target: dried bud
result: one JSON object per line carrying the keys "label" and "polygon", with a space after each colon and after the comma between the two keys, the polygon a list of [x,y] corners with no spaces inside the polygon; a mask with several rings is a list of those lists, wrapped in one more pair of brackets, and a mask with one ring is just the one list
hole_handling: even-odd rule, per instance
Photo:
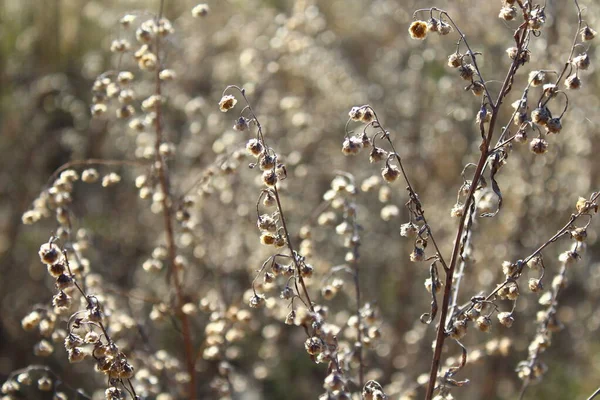
{"label": "dried bud", "polygon": [[467,80],[472,80],[475,73],[475,67],[471,64],[462,64],[458,69],[459,75],[462,79]]}
{"label": "dried bud", "polygon": [[204,3],[200,4],[199,4],[192,8],[192,16],[196,18],[200,17],[204,17],[208,15],[210,9],[208,5]]}
{"label": "dried bud", "polygon": [[566,78],[565,83],[566,88],[569,89],[575,90],[580,88],[581,86],[581,81],[579,77],[578,77],[576,73],[573,74]]}
{"label": "dried bud", "polygon": [[545,139],[541,138],[534,138],[530,143],[530,150],[534,153],[540,155],[546,153],[548,148],[548,143]]}
{"label": "dried bud", "polygon": [[384,160],[386,159],[388,155],[387,151],[383,150],[382,148],[376,147],[374,146],[371,151],[370,153],[370,157],[369,159],[371,163],[379,162]]}
{"label": "dried bud", "polygon": [[589,41],[595,38],[597,32],[588,26],[587,26],[583,28],[582,28],[580,32],[581,37],[582,41]]}
{"label": "dried bud", "polygon": [[409,28],[409,33],[412,39],[415,39],[422,40],[426,38],[428,30],[428,25],[427,23],[423,21],[418,20],[413,22],[412,22]]}
{"label": "dried bud", "polygon": [[501,325],[505,326],[505,327],[509,328],[513,325],[514,319],[514,318],[511,312],[501,312],[499,313],[498,313],[497,317]]}
{"label": "dried bud", "polygon": [[581,70],[587,70],[591,64],[589,55],[587,53],[583,53],[572,60],[572,64]]}
{"label": "dried bud", "polygon": [[221,99],[219,103],[219,107],[222,112],[226,112],[231,109],[236,105],[237,101],[237,99],[232,95],[224,95]]}
{"label": "dried bud", "polygon": [[391,183],[397,180],[397,179],[400,175],[400,170],[397,166],[393,165],[386,165],[386,167],[382,169],[382,173],[381,174],[383,178],[386,182]]}
{"label": "dried bud", "polygon": [[259,157],[263,152],[264,148],[262,144],[258,139],[254,138],[248,141],[246,145],[246,149],[248,153],[256,157]]}
{"label": "dried bud", "polygon": [[453,53],[448,57],[448,61],[447,63],[449,67],[456,68],[460,67],[462,64],[462,54],[458,53]]}
{"label": "dried bud", "polygon": [[308,354],[315,356],[320,354],[324,349],[325,345],[322,339],[316,336],[315,336],[308,338],[305,342],[305,348]]}
{"label": "dried bud", "polygon": [[530,278],[528,284],[528,286],[531,291],[535,293],[540,292],[542,289],[543,291],[543,285],[540,279],[534,278]]}
{"label": "dried bud", "polygon": [[363,143],[361,139],[357,137],[353,136],[345,139],[342,146],[342,153],[345,155],[355,155],[359,153],[363,146]]}
{"label": "dried bud", "polygon": [[489,332],[491,329],[492,323],[491,319],[487,316],[480,316],[476,321],[476,325],[479,330],[483,332]]}
{"label": "dried bud", "polygon": [[562,130],[562,126],[561,119],[559,118],[550,118],[547,122],[545,126],[546,131],[549,133],[558,133]]}
{"label": "dried bud", "polygon": [[515,7],[510,5],[506,5],[501,8],[499,15],[499,18],[503,19],[506,21],[511,21],[515,19],[517,15],[517,11]]}
{"label": "dried bud", "polygon": [[539,107],[535,109],[534,109],[531,114],[531,118],[534,123],[541,125],[545,125],[551,117],[551,113],[547,107]]}

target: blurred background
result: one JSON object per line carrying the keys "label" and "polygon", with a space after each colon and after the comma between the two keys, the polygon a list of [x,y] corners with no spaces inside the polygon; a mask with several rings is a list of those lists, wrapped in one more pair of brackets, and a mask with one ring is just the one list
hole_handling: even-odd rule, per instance
{"label": "blurred background", "polygon": [[[165,62],[178,76],[166,85],[165,135],[177,148],[170,169],[176,194],[195,194],[192,235],[179,234],[177,243],[187,258],[186,291],[192,304],[217,297],[227,304],[245,307],[254,272],[270,253],[259,243],[254,210],[261,186],[256,172],[246,167],[253,160],[229,156],[244,146],[250,135],[232,130],[236,114],[219,112],[217,104],[224,88],[232,83],[244,87],[263,125],[267,139],[288,166],[288,178],[283,184],[283,205],[293,236],[306,224],[314,225],[311,261],[316,271],[308,287],[318,303],[329,305],[329,320],[344,325],[354,305],[350,280],[332,301],[320,297],[321,280],[332,266],[343,264],[345,250],[333,226],[318,226],[315,217],[337,169],[353,174],[358,183],[380,172],[381,166],[369,163],[367,153],[345,158],[340,151],[350,107],[370,103],[391,134],[444,253],[449,255],[458,220],[450,218],[465,163],[478,161],[479,133],[474,119],[481,103],[445,61],[456,48],[457,36],[430,35],[424,42],[411,40],[407,32],[414,9],[435,6],[446,9],[469,39],[491,90],[497,94],[510,62],[504,50],[513,45],[512,32],[519,25],[498,19],[501,1],[450,0],[233,0],[209,1],[210,14],[202,19],[191,17],[192,1],[166,1],[164,11],[176,30],[168,39]],[[97,76],[108,70],[133,70],[140,93],[151,92],[151,73],[139,71],[131,59],[109,53],[111,41],[132,35],[118,24],[128,11],[146,20],[158,11],[158,1],[0,0],[0,343],[0,382],[14,370],[33,364],[48,365],[70,385],[84,388],[88,394],[103,389],[105,383],[89,363],[70,365],[60,342],[48,358],[33,356],[32,349],[40,335],[21,330],[21,319],[37,304],[48,304],[55,291],[36,252],[57,227],[52,217],[28,227],[20,221],[55,170],[67,161],[91,158],[144,160],[151,133],[134,134],[112,111],[102,118],[91,119],[92,85]],[[592,67],[581,74],[583,88],[570,94],[562,134],[549,136],[549,153],[539,157],[529,151],[527,144],[516,144],[497,178],[504,195],[504,207],[496,217],[475,220],[472,263],[468,263],[461,291],[461,302],[502,282],[501,262],[526,257],[569,219],[578,197],[600,190],[599,77],[594,66],[600,62],[596,39],[589,46]],[[430,295],[423,289],[428,267],[407,260],[413,244],[399,235],[399,226],[408,221],[405,186],[398,181],[386,197],[377,188],[357,194],[358,219],[362,226],[361,273],[363,299],[376,307],[382,336],[366,355],[368,376],[378,380],[395,399],[415,388],[421,374],[429,372],[434,327],[421,324],[418,317],[429,309]],[[119,172],[123,181],[111,188],[76,183],[72,207],[77,227],[86,229],[91,244],[86,252],[91,271],[101,277],[105,291],[114,297],[114,306],[147,327],[149,354],[163,349],[181,360],[180,336],[170,323],[156,324],[149,317],[154,301],[169,293],[162,276],[148,274],[141,265],[162,241],[161,216],[152,212],[151,201],[140,199],[134,181],[143,168],[99,167],[100,173]],[[542,357],[549,369],[543,382],[529,389],[526,398],[571,399],[588,397],[600,382],[600,342],[596,339],[600,321],[600,249],[597,244],[600,221],[592,220],[584,259],[568,271],[569,283],[560,301],[559,318],[565,325]],[[252,310],[252,320],[240,339],[226,350],[235,367],[234,398],[297,399],[318,398],[327,367],[314,364],[303,350],[304,331],[283,324],[284,306],[267,310]],[[481,350],[482,357],[459,373],[472,383],[452,391],[456,399],[515,399],[521,383],[514,371],[518,362],[527,358],[527,346],[535,334],[539,295],[523,290],[511,330],[496,324],[490,333],[471,332],[464,341],[469,350]],[[512,101],[519,99],[530,71],[538,69],[561,70],[568,56],[577,25],[576,9],[571,1],[546,0],[546,28],[530,43],[531,61],[521,69],[500,122],[508,125]],[[570,248],[571,241],[564,237],[543,253],[549,279],[559,271],[558,254]],[[213,362],[199,361],[202,398],[217,398],[209,388],[216,369]],[[600,7],[593,0],[580,0],[585,22],[600,31]],[[199,311],[194,320],[194,342],[202,349],[209,314]],[[219,171],[207,184],[195,185],[209,167]]]}

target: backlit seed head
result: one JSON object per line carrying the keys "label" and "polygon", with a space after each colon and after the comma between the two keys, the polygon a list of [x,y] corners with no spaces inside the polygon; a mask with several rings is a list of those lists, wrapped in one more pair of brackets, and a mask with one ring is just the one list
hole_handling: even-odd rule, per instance
{"label": "backlit seed head", "polygon": [[541,138],[534,138],[530,143],[530,150],[535,154],[541,155],[546,153],[548,148],[548,143],[545,139]]}
{"label": "backlit seed head", "polygon": [[363,113],[365,109],[364,107],[355,106],[354,108],[353,106],[349,112],[349,117],[354,121],[360,121],[362,118]]}
{"label": "backlit seed head", "polygon": [[345,139],[342,146],[342,153],[345,155],[354,155],[358,154],[363,147],[363,143],[361,139],[357,137],[353,136]]}
{"label": "backlit seed head", "polygon": [[450,215],[454,218],[458,218],[462,217],[463,213],[464,204],[463,204],[459,202],[455,204],[451,210]]}
{"label": "backlit seed head", "polygon": [[545,72],[541,71],[531,71],[529,75],[529,81],[532,87],[537,87],[544,84],[546,82],[547,76]]}
{"label": "backlit seed head", "polygon": [[249,302],[249,306],[252,308],[258,308],[262,307],[265,303],[265,296],[261,294],[254,294],[251,298]]}
{"label": "backlit seed head", "polygon": [[264,171],[262,176],[263,182],[267,186],[271,187],[275,186],[278,180],[278,178],[276,172],[272,170],[266,170],[268,171]]}
{"label": "backlit seed head", "polygon": [[551,83],[548,83],[543,85],[543,92],[545,97],[554,97],[558,92],[558,86],[557,88],[556,84]]}
{"label": "backlit seed head", "polygon": [[192,8],[191,12],[193,17],[197,18],[200,17],[204,17],[208,15],[210,11],[210,10],[209,6],[205,3],[201,3],[203,4],[199,4]]}
{"label": "backlit seed head", "polygon": [[308,338],[305,342],[305,348],[308,354],[315,356],[319,355],[324,350],[325,346],[325,345],[322,339],[317,336],[315,336]]}
{"label": "backlit seed head", "polygon": [[48,265],[51,265],[61,260],[62,256],[60,249],[56,244],[52,243],[46,243],[42,245],[38,253],[42,262]]}
{"label": "backlit seed head", "polygon": [[511,21],[515,19],[517,15],[517,11],[515,6],[506,5],[500,9],[499,18],[503,19],[506,21]]}
{"label": "backlit seed head", "polygon": [[583,53],[572,60],[572,64],[581,70],[587,70],[589,67],[591,63],[589,55],[587,53]]}
{"label": "backlit seed head", "polygon": [[540,279],[534,278],[530,278],[528,282],[528,286],[531,291],[535,293],[537,293],[543,290],[543,285]]}
{"label": "backlit seed head", "polygon": [[63,274],[57,277],[55,285],[58,290],[64,290],[69,288],[73,286],[74,285],[73,280],[69,275]]}
{"label": "backlit seed head", "polygon": [[330,285],[325,285],[327,286],[323,286],[321,290],[321,294],[325,300],[330,300],[334,298],[337,293],[337,289]]}
{"label": "backlit seed head", "polygon": [[543,8],[537,8],[530,12],[530,17],[528,21],[529,28],[532,30],[537,31],[541,30],[546,20],[545,12]]}
{"label": "backlit seed head", "polygon": [[471,86],[471,90],[474,95],[477,96],[482,96],[485,90],[485,88],[484,84],[478,81],[475,81]]}
{"label": "backlit seed head", "polygon": [[576,73],[573,74],[566,78],[565,83],[566,88],[569,89],[575,90],[580,88],[581,86],[581,81],[579,77],[578,77]]}
{"label": "backlit seed head", "polygon": [[261,235],[260,240],[262,244],[267,245],[274,245],[277,237],[277,235],[273,233],[269,232],[263,232]]}
{"label": "backlit seed head", "polygon": [[462,64],[462,55],[458,53],[453,53],[448,57],[448,61],[447,63],[449,67],[456,68],[460,67]]}
{"label": "backlit seed head", "polygon": [[426,38],[428,30],[428,24],[424,21],[417,20],[417,21],[412,22],[409,28],[409,33],[412,39],[415,39],[422,40]]}
{"label": "backlit seed head", "polygon": [[541,125],[545,125],[551,117],[551,113],[547,107],[539,107],[535,109],[534,109],[531,114],[531,118],[534,123]]}
{"label": "backlit seed head", "polygon": [[363,123],[367,124],[373,121],[374,117],[374,113],[372,109],[369,107],[365,107],[367,108],[364,108],[360,119]]}
{"label": "backlit seed head", "polygon": [[264,171],[266,170],[270,170],[274,168],[276,163],[276,157],[272,155],[264,153],[260,157],[259,164],[259,168]]}
{"label": "backlit seed head", "polygon": [[97,181],[99,177],[99,174],[96,169],[91,168],[83,171],[81,176],[81,180],[86,183],[93,183]]}
{"label": "backlit seed head", "polygon": [[476,321],[476,325],[479,330],[483,332],[489,332],[491,329],[492,323],[491,319],[487,316],[480,316]]}
{"label": "backlit seed head", "polygon": [[[427,278],[424,283],[424,285],[426,289],[431,294],[434,287],[434,282],[430,279],[432,278]],[[436,280],[435,285],[435,293],[437,293],[441,292],[442,286],[441,282],[438,280]]]}
{"label": "backlit seed head", "polygon": [[466,80],[472,80],[473,77],[475,73],[475,67],[471,64],[463,64],[458,67],[459,76],[463,79]]}
{"label": "backlit seed head", "polygon": [[226,112],[231,109],[236,105],[237,101],[237,99],[232,95],[224,95],[221,99],[219,103],[219,108],[222,112]]}
{"label": "backlit seed head", "polygon": [[53,385],[53,383],[49,376],[44,376],[40,378],[39,378],[37,382],[37,386],[40,391],[44,391],[46,392],[51,390]]}
{"label": "backlit seed head", "polygon": [[465,319],[460,319],[456,321],[455,321],[450,332],[450,335],[453,339],[458,340],[462,339],[466,334],[467,332],[467,320]]}
{"label": "backlit seed head", "polygon": [[254,138],[248,141],[246,145],[246,149],[248,153],[256,157],[259,157],[263,152],[264,148],[262,144],[258,139]]}
{"label": "backlit seed head", "polygon": [[423,248],[421,247],[415,246],[413,250],[410,255],[410,259],[412,262],[416,262],[423,261],[425,258],[425,252]]}
{"label": "backlit seed head", "polygon": [[263,205],[266,207],[271,207],[275,205],[276,203],[276,198],[273,193],[272,194],[269,190],[263,197]]}
{"label": "backlit seed head", "polygon": [[444,21],[440,21],[438,31],[439,34],[443,36],[447,35],[453,32],[453,27],[449,24]]}
{"label": "backlit seed head", "polygon": [[404,237],[412,238],[416,237],[419,230],[418,226],[411,222],[407,222],[409,223],[402,224],[400,227],[400,235]]}
{"label": "backlit seed head", "polygon": [[233,127],[234,130],[241,132],[243,132],[247,130],[249,126],[248,121],[245,117],[239,117],[236,121]]}
{"label": "backlit seed head", "polygon": [[597,32],[588,26],[585,27],[580,30],[580,33],[582,41],[589,41],[595,38],[597,34]]}
{"label": "backlit seed head", "polygon": [[96,103],[98,104],[93,104],[90,109],[90,112],[93,117],[98,117],[106,113],[107,109],[106,105],[102,103]]}
{"label": "backlit seed head", "polygon": [[513,325],[514,319],[514,318],[510,312],[501,312],[499,313],[498,313],[497,317],[501,325],[505,326],[505,327],[509,328]]}
{"label": "backlit seed head", "polygon": [[397,180],[397,179],[400,175],[401,171],[400,170],[397,166],[393,165],[387,165],[387,166],[383,168],[381,174],[383,178],[386,182],[391,183]]}
{"label": "backlit seed head", "polygon": [[583,242],[586,240],[587,236],[587,232],[585,227],[580,227],[570,231],[570,234],[572,238],[579,242]]}
{"label": "backlit seed head", "polygon": [[545,126],[546,131],[549,133],[558,133],[562,130],[562,126],[561,119],[559,118],[550,118],[547,122]]}

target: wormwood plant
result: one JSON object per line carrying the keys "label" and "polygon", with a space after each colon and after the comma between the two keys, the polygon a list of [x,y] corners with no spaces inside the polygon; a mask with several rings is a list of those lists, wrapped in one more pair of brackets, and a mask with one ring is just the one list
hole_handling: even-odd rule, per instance
{"label": "wormwood plant", "polygon": [[[382,165],[379,173],[359,181],[363,171],[324,171],[330,184],[310,217],[298,222],[289,180],[303,179],[302,174],[289,172],[296,156],[276,151],[270,144],[277,140],[251,99],[256,92],[234,84],[225,88],[218,106],[223,113],[239,108],[231,127],[242,138],[201,172],[190,177],[175,168],[187,149],[180,149],[170,125],[178,116],[170,106],[178,100],[167,91],[178,75],[171,67],[175,28],[164,15],[164,0],[156,13],[138,12],[121,16],[117,36],[110,45],[117,68],[99,75],[93,84],[91,114],[104,124],[113,124],[135,137],[135,153],[124,159],[87,159],[71,161],[57,169],[22,219],[28,225],[53,216],[58,224],[38,253],[57,289],[50,303],[35,305],[22,320],[22,329],[40,334],[33,353],[44,358],[63,350],[77,372],[96,371],[100,390],[91,395],[69,385],[69,372],[34,364],[14,372],[2,386],[3,400],[26,398],[185,399],[214,398],[227,399],[244,398],[244,392],[268,375],[266,366],[257,362],[249,372],[244,357],[268,359],[289,351],[289,344],[304,350],[312,363],[323,364],[319,399],[373,399],[398,398],[453,399],[468,382],[466,366],[482,357],[481,345],[465,337],[471,329],[490,333],[495,324],[510,328],[519,317],[517,303],[524,290],[539,294],[537,326],[523,361],[514,367],[522,386],[517,398],[525,398],[527,387],[541,381],[547,369],[542,353],[550,346],[553,333],[564,327],[557,314],[570,273],[586,248],[587,230],[598,210],[599,191],[572,200],[572,209],[563,211],[564,225],[548,238],[537,232],[538,244],[518,258],[498,265],[503,277],[496,285],[465,294],[464,281],[487,260],[474,261],[474,243],[492,227],[479,221],[504,218],[506,198],[498,181],[514,153],[526,148],[536,157],[545,157],[554,137],[563,133],[563,122],[579,90],[584,90],[584,73],[590,68],[589,43],[597,34],[585,21],[578,0],[572,1],[578,13],[572,44],[561,64],[531,71],[526,68],[535,57],[532,45],[545,31],[546,6],[525,0],[504,1],[498,15],[512,31],[505,76],[498,82],[484,77],[480,65],[483,56],[447,11],[434,7],[415,11],[408,32],[412,39],[423,40],[435,33],[456,44],[447,64],[478,100],[474,137],[480,156],[464,165],[456,202],[447,215],[456,219],[451,236],[441,233],[429,211],[436,199],[420,198],[423,182],[414,181],[404,148],[396,143],[400,134],[386,124],[371,105],[351,107],[342,143],[342,155],[353,156],[369,152],[369,163]],[[395,356],[390,336],[405,334],[392,330],[380,313],[378,291],[365,290],[364,278],[374,270],[368,257],[362,257],[361,246],[370,240],[367,193],[377,189],[383,221],[392,222],[402,214],[392,199],[401,181],[408,220],[399,226],[400,235],[414,243],[407,260],[429,266],[419,271],[431,304],[418,323],[435,331],[429,372],[408,384],[395,384],[396,377],[383,375],[383,348]],[[94,250],[94,233],[82,226],[77,213],[77,187],[99,184],[106,189],[117,184],[131,173],[138,193],[153,214],[152,249],[141,266],[146,278],[130,289],[109,281],[87,257]],[[234,246],[244,262],[245,291],[234,287],[238,270],[225,270],[227,262],[211,267],[216,251],[226,252],[226,239],[239,233],[220,216],[212,239],[200,210],[228,180],[249,189],[257,201],[243,200],[240,214],[253,221],[249,244],[242,239]],[[554,262],[549,260],[548,248],[567,236],[572,241]],[[327,246],[339,247],[334,256],[319,254],[319,238],[330,236]],[[200,3],[186,17],[209,18],[209,6]],[[513,98],[519,75],[527,75],[525,86]],[[251,341],[259,330],[264,341],[257,352]],[[194,286],[207,278],[215,284]],[[185,108],[202,108],[191,100]],[[228,201],[219,208],[230,214]],[[217,242],[207,251],[204,241]],[[241,179],[247,172],[257,179]],[[390,241],[381,246],[398,246]]]}

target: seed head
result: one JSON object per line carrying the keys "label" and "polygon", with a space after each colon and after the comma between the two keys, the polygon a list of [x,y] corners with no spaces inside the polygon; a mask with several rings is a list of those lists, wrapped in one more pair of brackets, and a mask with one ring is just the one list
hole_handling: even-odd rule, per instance
{"label": "seed head", "polygon": [[545,126],[546,131],[549,133],[558,133],[562,130],[562,126],[561,119],[559,118],[550,118],[547,122]]}
{"label": "seed head", "polygon": [[581,81],[579,77],[578,77],[576,73],[573,74],[566,78],[565,83],[566,88],[575,90],[580,88],[581,86]]}
{"label": "seed head", "polygon": [[263,306],[265,302],[265,296],[261,294],[254,294],[251,298],[249,302],[249,306],[252,308],[259,308]]}
{"label": "seed head", "polygon": [[409,33],[412,39],[415,39],[422,40],[426,38],[428,30],[428,24],[424,21],[418,20],[413,22],[412,22],[409,28]]}
{"label": "seed head", "polygon": [[397,179],[400,175],[400,170],[397,166],[393,165],[386,165],[382,170],[381,174],[383,178],[386,182],[391,183],[397,180]]}
{"label": "seed head", "polygon": [[548,108],[544,106],[545,107],[539,107],[533,110],[531,114],[531,118],[534,123],[545,126],[546,124],[551,117],[551,114]]}
{"label": "seed head", "polygon": [[482,96],[484,92],[485,88],[485,86],[482,82],[476,81],[472,83],[471,88],[472,93],[476,96]]}
{"label": "seed head", "polygon": [[585,27],[580,30],[580,33],[582,41],[589,41],[595,38],[597,33],[597,32],[588,26]]}
{"label": "seed head", "polygon": [[462,79],[467,80],[472,80],[473,77],[475,72],[475,67],[471,64],[462,64],[458,69],[459,75]]}
{"label": "seed head", "polygon": [[410,255],[410,261],[415,262],[419,262],[424,260],[425,258],[425,252],[423,248],[418,246],[415,246],[412,253]]}
{"label": "seed head", "polygon": [[591,63],[589,55],[587,53],[583,53],[572,60],[572,64],[581,70],[587,70],[589,67]]}
{"label": "seed head", "polygon": [[400,235],[404,237],[410,237],[408,238],[416,237],[417,234],[419,230],[418,226],[411,222],[407,222],[409,223],[402,224],[400,227]]}
{"label": "seed head", "polygon": [[342,153],[347,156],[350,155],[355,155],[359,153],[363,146],[362,140],[355,136],[351,136],[353,137],[346,138],[343,143],[342,148]]}
{"label": "seed head", "polygon": [[514,318],[510,312],[501,312],[499,313],[498,313],[497,317],[501,325],[505,326],[505,327],[509,328],[513,325],[514,319]]}
{"label": "seed head", "polygon": [[583,242],[586,240],[587,236],[587,232],[585,227],[580,227],[570,231],[570,236],[578,242]]}
{"label": "seed head", "polygon": [[547,78],[547,76],[545,72],[541,71],[531,71],[529,75],[529,80],[531,84],[532,87],[536,87],[541,85],[545,83]]}
{"label": "seed head", "polygon": [[56,264],[62,258],[62,254],[58,246],[52,243],[44,243],[40,248],[39,253],[38,253],[42,262],[48,265]]}
{"label": "seed head", "polygon": [[456,52],[451,54],[448,58],[448,62],[447,63],[449,67],[456,68],[460,67],[462,64],[462,54]]}
{"label": "seed head", "polygon": [[541,138],[534,138],[530,143],[530,150],[534,153],[540,155],[546,153],[548,148],[548,143],[545,139]]}
{"label": "seed head", "polygon": [[322,339],[317,336],[312,336],[305,341],[305,348],[308,354],[315,356],[319,355],[324,349],[325,345]]}
{"label": "seed head", "polygon": [[264,171],[262,176],[263,182],[267,186],[271,187],[275,186],[278,180],[278,178],[276,172],[272,170],[266,170],[268,171]]}
{"label": "seed head", "polygon": [[491,329],[492,323],[491,319],[487,316],[479,316],[476,321],[476,325],[479,330],[483,332],[489,332]]}
{"label": "seed head", "polygon": [[236,105],[237,101],[237,99],[232,95],[224,95],[221,99],[219,103],[219,107],[222,112],[226,112],[231,109]]}
{"label": "seed head", "polygon": [[500,9],[499,18],[503,19],[506,21],[511,21],[515,19],[517,15],[517,11],[515,6],[506,5]]}
{"label": "seed head", "polygon": [[208,15],[210,11],[210,9],[208,5],[204,3],[200,4],[199,4],[192,8],[192,16],[196,18],[200,17],[204,17]]}
{"label": "seed head", "polygon": [[263,152],[264,148],[262,144],[258,139],[254,138],[248,141],[246,145],[246,149],[248,153],[256,157],[259,157]]}

